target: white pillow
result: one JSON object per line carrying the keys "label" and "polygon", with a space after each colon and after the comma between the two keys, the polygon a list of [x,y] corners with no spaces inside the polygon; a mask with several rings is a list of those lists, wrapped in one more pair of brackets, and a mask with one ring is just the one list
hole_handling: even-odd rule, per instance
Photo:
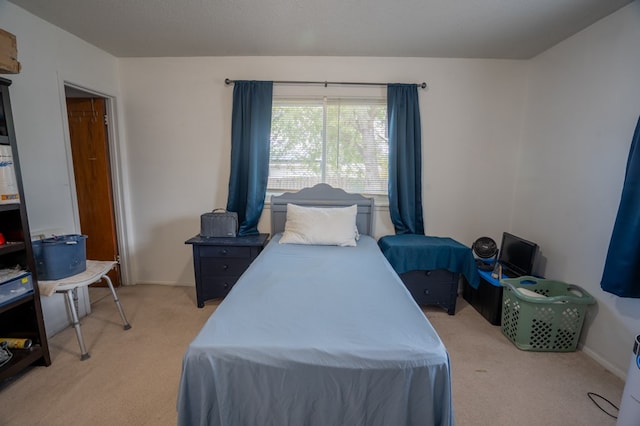
{"label": "white pillow", "polygon": [[283,244],[304,244],[350,246],[355,246],[358,238],[356,223],[357,205],[346,207],[327,208],[313,207],[304,207],[293,204],[287,204],[287,212],[284,232],[279,242]]}

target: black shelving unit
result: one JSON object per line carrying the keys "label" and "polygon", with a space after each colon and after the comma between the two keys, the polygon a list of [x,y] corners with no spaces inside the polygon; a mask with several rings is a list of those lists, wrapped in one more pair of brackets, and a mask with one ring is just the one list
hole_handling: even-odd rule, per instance
{"label": "black shelving unit", "polygon": [[10,146],[19,196],[19,202],[8,204],[0,204],[0,231],[7,242],[0,246],[0,268],[14,268],[17,264],[22,269],[31,273],[34,290],[0,307],[0,338],[24,338],[32,340],[30,349],[10,349],[13,356],[9,362],[0,368],[0,383],[33,365],[50,365],[51,361],[43,318],[37,281],[36,266],[33,254],[19,163],[17,147],[9,94],[9,88],[11,81],[0,77],[0,144]]}

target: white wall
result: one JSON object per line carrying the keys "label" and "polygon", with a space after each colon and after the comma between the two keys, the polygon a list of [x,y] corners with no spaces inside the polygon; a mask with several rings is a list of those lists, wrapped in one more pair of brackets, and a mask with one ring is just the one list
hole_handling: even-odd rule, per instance
{"label": "white wall", "polygon": [[[53,26],[5,0],[0,0],[0,27],[16,35],[19,59],[23,70],[17,75],[5,75],[14,83],[9,87],[27,208],[31,231],[54,230],[66,233],[80,232],[79,226],[74,221],[74,209],[71,197],[71,183],[67,159],[67,143],[65,139],[66,113],[64,109],[64,94],[60,92],[63,80],[113,96],[118,95],[118,64],[116,58]],[[69,325],[62,295],[41,298],[48,336]]]}
{"label": "white wall", "polygon": [[[61,86],[63,80],[122,99],[119,123],[124,160],[128,154],[130,202],[127,206],[133,281],[193,285],[192,253],[184,241],[198,232],[200,213],[226,204],[229,165],[231,88],[223,85],[224,78],[428,82],[429,90],[420,94],[423,122],[424,198],[426,233],[452,237],[468,245],[482,234],[499,240],[502,231],[509,230],[539,243],[547,260],[546,276],[582,285],[598,298],[584,332],[585,350],[621,376],[626,369],[632,337],[640,330],[640,306],[638,300],[620,299],[599,290],[599,282],[621,190],[626,159],[640,100],[636,78],[640,63],[640,5],[637,1],[530,61],[397,58],[280,58],[260,57],[116,59],[7,2],[0,0],[0,27],[17,35],[22,72],[12,77],[11,92],[31,229],[59,229],[75,233],[65,139]],[[44,297],[48,333],[66,323],[66,314],[51,311],[63,304]],[[379,212],[377,236],[391,231],[386,212]],[[263,220],[259,228],[268,233],[268,222]]]}
{"label": "white wall", "polygon": [[[134,274],[136,282],[194,285],[191,246],[184,245],[184,241],[198,233],[200,213],[226,205],[229,172],[232,87],[224,85],[224,79],[364,81],[387,82],[428,82],[429,90],[420,92],[423,135],[423,182],[426,232],[431,235],[450,236],[468,245],[481,235],[489,235],[498,239],[509,223],[511,213],[508,207],[512,194],[521,124],[527,62],[521,61],[448,59],[295,57],[220,57],[216,58],[186,58],[120,59],[120,67],[124,110],[127,120],[126,138],[129,148],[134,247],[130,249],[136,266]],[[393,233],[387,211],[378,213],[377,236]],[[264,213],[259,229],[264,232],[270,232]]]}
{"label": "white wall", "polygon": [[640,300],[616,297],[600,290],[600,281],[621,193],[629,147],[640,110],[640,86],[637,81],[640,70],[640,2],[636,1],[535,58],[531,62],[524,131],[524,143],[519,162],[513,213],[513,232],[538,243],[547,259],[546,277],[580,285],[597,298],[597,306],[591,308],[583,334],[584,350],[623,378],[626,373],[634,338],[640,331]]}

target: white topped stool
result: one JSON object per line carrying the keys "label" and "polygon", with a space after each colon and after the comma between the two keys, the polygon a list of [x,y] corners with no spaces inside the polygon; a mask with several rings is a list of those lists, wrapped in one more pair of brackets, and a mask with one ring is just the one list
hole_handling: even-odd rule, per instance
{"label": "white topped stool", "polygon": [[75,330],[81,353],[80,360],[87,360],[90,356],[86,349],[80,325],[77,309],[78,300],[77,291],[78,287],[85,287],[104,279],[106,282],[111,292],[115,303],[124,325],[124,331],[132,328],[125,316],[124,312],[114,287],[107,273],[117,265],[117,261],[102,261],[86,260],[87,267],[85,271],[72,276],[53,281],[39,281],[39,288],[44,294],[61,293],[66,295],[65,299],[72,318],[72,324]]}

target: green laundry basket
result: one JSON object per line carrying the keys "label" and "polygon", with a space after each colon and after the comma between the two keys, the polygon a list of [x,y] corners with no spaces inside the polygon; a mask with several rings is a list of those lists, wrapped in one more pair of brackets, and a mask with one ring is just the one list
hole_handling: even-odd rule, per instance
{"label": "green laundry basket", "polygon": [[575,351],[579,338],[588,305],[595,303],[595,299],[583,289],[573,284],[527,276],[517,278],[501,280],[501,284],[504,288],[503,297],[501,331],[508,338],[521,350],[557,352],[568,352]]}

